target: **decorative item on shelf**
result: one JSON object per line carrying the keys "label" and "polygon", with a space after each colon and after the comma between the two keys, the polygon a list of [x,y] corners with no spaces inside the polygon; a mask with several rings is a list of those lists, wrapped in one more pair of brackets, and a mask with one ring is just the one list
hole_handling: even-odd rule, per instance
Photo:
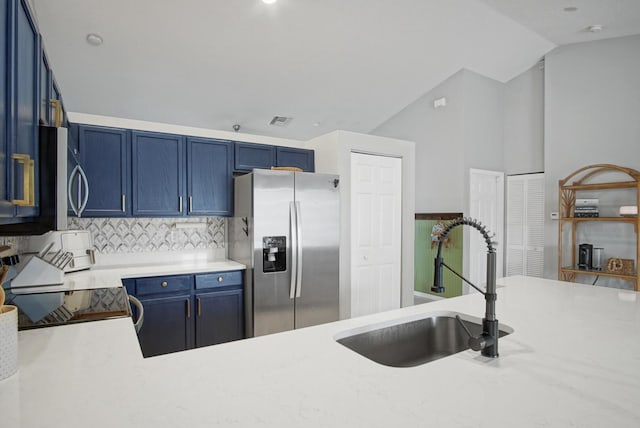
{"label": "decorative item on shelf", "polygon": [[595,270],[601,271],[605,268],[604,249],[601,247],[595,247],[593,248],[592,257],[592,269]]}
{"label": "decorative item on shelf", "polygon": [[576,199],[573,217],[580,218],[595,218],[599,217],[599,199]]}
{"label": "decorative item on shelf", "polygon": [[[431,249],[435,248],[439,243],[442,235],[445,230],[445,227],[443,223],[437,223],[432,227],[431,238]],[[451,244],[449,237],[445,237],[443,244],[445,248],[449,248]]]}
{"label": "decorative item on shelf", "polygon": [[621,206],[619,210],[619,215],[623,217],[637,217],[638,215],[638,207],[636,206]]}
{"label": "decorative item on shelf", "polygon": [[588,270],[592,269],[593,244],[584,243],[579,245],[578,254],[578,268],[581,269]]}
{"label": "decorative item on shelf", "polygon": [[608,273],[612,273],[631,276],[634,275],[634,259],[609,258],[607,260],[607,264],[606,268]]}

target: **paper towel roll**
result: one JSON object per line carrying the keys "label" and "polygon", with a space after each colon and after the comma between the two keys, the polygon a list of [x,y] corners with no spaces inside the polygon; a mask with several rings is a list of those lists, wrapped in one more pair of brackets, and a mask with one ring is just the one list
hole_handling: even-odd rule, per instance
{"label": "paper towel roll", "polygon": [[9,305],[0,306],[0,381],[9,377],[17,372],[18,368],[18,312],[17,307]]}

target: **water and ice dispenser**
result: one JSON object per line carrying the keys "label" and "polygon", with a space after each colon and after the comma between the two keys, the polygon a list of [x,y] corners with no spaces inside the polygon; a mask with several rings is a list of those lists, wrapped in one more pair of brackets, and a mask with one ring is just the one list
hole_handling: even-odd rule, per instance
{"label": "water and ice dispenser", "polygon": [[267,273],[272,272],[280,272],[286,270],[286,236],[269,236],[267,237],[263,237],[263,272]]}

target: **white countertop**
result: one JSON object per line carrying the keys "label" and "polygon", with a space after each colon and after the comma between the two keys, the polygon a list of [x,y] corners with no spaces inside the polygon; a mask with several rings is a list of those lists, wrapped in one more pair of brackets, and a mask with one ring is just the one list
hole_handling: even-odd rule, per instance
{"label": "white countertop", "polygon": [[122,286],[121,279],[141,277],[217,272],[233,270],[244,270],[246,265],[230,260],[214,260],[204,257],[188,257],[181,259],[177,256],[172,259],[167,254],[163,257],[156,255],[156,261],[150,260],[148,256],[142,256],[132,253],[127,263],[119,259],[121,263],[98,265],[86,270],[64,274],[64,284],[57,286],[27,287],[13,290],[16,294],[38,292],[59,291],[118,287]]}
{"label": "white countertop", "polygon": [[500,280],[506,286],[498,290],[497,317],[516,331],[500,340],[500,358],[489,360],[470,350],[413,368],[391,368],[373,362],[334,342],[333,335],[359,326],[450,309],[481,318],[484,310],[483,297],[476,294],[289,332],[143,359],[129,318],[26,331],[19,333],[20,372],[0,383],[0,415],[3,427],[199,427],[203,426],[274,427],[572,427],[639,427],[640,423],[640,293],[521,277]]}
{"label": "white countertop", "polygon": [[208,272],[216,272],[232,270],[242,270],[246,268],[245,265],[229,260],[218,261],[200,260],[184,261],[172,263],[148,263],[117,265],[112,265],[101,267],[95,267],[89,270],[82,271],[71,273],[65,275],[65,287],[72,289],[88,289],[119,286],[121,285],[121,279],[143,277],[201,273]]}

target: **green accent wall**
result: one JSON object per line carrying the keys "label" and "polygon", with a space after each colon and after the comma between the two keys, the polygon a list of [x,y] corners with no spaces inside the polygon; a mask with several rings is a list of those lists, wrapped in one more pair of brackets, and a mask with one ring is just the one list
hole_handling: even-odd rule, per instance
{"label": "green accent wall", "polygon": [[[445,292],[441,294],[433,293],[429,290],[433,284],[434,266],[434,260],[437,254],[437,243],[432,247],[432,241],[431,237],[432,227],[437,223],[443,223],[439,220],[415,220],[415,252],[414,287],[415,291],[431,294],[442,297],[454,297],[462,295],[462,280],[449,271],[447,268],[444,268],[443,284],[445,288]],[[463,228],[459,227],[452,230],[449,234],[450,244],[447,249],[443,244],[442,256],[444,261],[455,270],[459,273],[462,273],[462,268]]]}

